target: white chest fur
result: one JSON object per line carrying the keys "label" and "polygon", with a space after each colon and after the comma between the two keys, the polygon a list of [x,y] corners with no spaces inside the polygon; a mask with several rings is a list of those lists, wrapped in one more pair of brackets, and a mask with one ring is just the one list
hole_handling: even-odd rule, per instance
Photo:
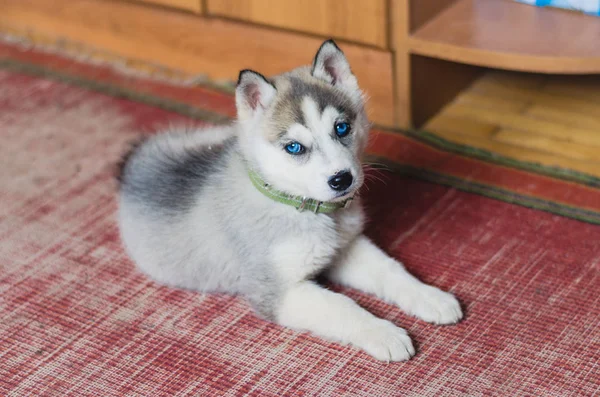
{"label": "white chest fur", "polygon": [[286,283],[296,283],[309,277],[331,265],[338,254],[343,249],[362,232],[364,217],[360,202],[355,202],[348,210],[343,210],[331,217],[325,215],[299,214],[297,222],[293,232],[277,240],[270,249],[270,261],[274,265],[281,282]]}

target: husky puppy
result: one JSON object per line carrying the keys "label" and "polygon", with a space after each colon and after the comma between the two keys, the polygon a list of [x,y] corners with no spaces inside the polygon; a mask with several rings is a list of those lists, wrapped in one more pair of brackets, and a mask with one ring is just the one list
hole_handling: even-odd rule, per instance
{"label": "husky puppy", "polygon": [[169,132],[151,137],[132,151],[122,163],[119,194],[119,220],[122,239],[127,251],[142,271],[160,283],[202,291],[222,292],[242,295],[263,318],[294,329],[308,331],[327,339],[354,345],[380,361],[408,360],[416,352],[407,333],[389,321],[376,317],[345,296],[322,287],[313,280],[318,275],[324,275],[334,282],[373,294],[423,320],[438,324],[456,323],[462,316],[460,305],[452,295],[422,283],[406,271],[402,264],[388,256],[362,234],[365,218],[358,193],[364,178],[361,159],[368,138],[369,124],[365,113],[364,98],[345,56],[335,43],[329,39],[320,47],[312,64],[271,78],[250,70],[240,72],[236,93],[237,121],[231,125],[188,132]]}

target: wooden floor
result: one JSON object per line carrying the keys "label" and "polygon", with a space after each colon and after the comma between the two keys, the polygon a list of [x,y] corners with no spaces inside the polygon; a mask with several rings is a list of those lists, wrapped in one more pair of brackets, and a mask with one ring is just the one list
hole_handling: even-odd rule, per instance
{"label": "wooden floor", "polygon": [[498,71],[493,70],[483,76],[426,124],[423,129],[453,141],[484,149],[516,159],[572,169],[600,176],[600,76],[573,76],[539,75]]}

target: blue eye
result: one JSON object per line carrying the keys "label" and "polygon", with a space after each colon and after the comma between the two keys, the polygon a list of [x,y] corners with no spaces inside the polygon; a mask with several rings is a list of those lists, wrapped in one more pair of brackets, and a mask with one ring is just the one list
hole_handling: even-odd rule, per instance
{"label": "blue eye", "polygon": [[290,154],[297,155],[302,153],[306,150],[305,149],[300,143],[296,142],[291,142],[285,146],[285,150]]}
{"label": "blue eye", "polygon": [[349,134],[351,127],[350,129],[350,124],[346,122],[337,122],[335,125],[335,130],[336,134],[340,137],[343,137]]}

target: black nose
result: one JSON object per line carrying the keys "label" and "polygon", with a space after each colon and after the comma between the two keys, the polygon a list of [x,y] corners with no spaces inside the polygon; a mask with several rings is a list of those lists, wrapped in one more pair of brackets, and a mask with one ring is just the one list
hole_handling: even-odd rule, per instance
{"label": "black nose", "polygon": [[351,186],[353,179],[352,174],[348,171],[340,171],[329,179],[328,182],[329,186],[334,190],[339,191],[343,191],[347,189]]}

